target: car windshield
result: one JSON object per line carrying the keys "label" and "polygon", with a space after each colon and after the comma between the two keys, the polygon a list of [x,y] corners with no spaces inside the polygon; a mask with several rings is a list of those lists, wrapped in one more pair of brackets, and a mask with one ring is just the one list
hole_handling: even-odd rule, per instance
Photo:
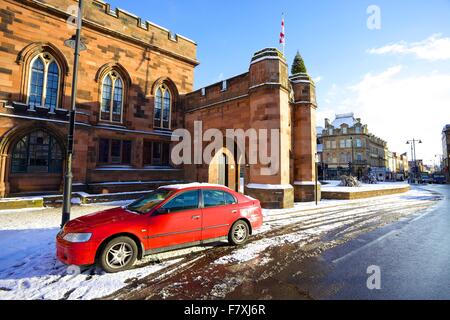
{"label": "car windshield", "polygon": [[174,191],[167,189],[157,189],[149,194],[137,200],[125,207],[128,210],[141,214],[145,214],[152,210],[156,206],[163,201],[173,194]]}

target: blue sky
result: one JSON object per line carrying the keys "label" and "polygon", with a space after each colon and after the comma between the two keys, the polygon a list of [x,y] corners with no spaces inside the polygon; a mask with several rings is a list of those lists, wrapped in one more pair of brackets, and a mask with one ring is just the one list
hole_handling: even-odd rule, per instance
{"label": "blue sky", "polygon": [[[355,117],[361,117],[373,133],[386,140],[393,151],[404,152],[409,150],[405,142],[413,137],[422,138],[424,142],[418,149],[418,156],[432,164],[435,154],[441,154],[441,131],[444,125],[450,122],[450,0],[421,1],[417,0],[375,0],[371,1],[351,0],[296,1],[292,0],[280,1],[249,0],[235,1],[195,0],[191,1],[172,0],[160,1],[108,1],[114,7],[122,8],[194,40],[198,43],[198,58],[202,64],[195,71],[195,89],[249,70],[249,60],[254,52],[263,48],[278,46],[281,12],[285,12],[286,36],[286,58],[291,62],[297,50],[301,52],[311,77],[316,80],[319,107],[318,124],[322,126],[324,117],[333,118],[335,113],[355,111]],[[379,6],[381,15],[381,30],[369,30],[366,23],[369,16],[366,11],[369,5]]]}

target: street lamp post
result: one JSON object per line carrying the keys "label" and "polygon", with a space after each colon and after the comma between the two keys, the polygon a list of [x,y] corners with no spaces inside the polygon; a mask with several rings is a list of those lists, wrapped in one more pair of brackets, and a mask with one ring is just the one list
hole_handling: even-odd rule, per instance
{"label": "street lamp post", "polygon": [[315,201],[316,207],[318,204],[318,170],[318,166],[320,161],[318,152],[317,154],[316,152],[315,159]]}
{"label": "street lamp post", "polygon": [[417,180],[417,173],[418,169],[416,155],[416,143],[421,144],[422,142],[422,140],[418,139],[411,139],[413,140],[408,140],[406,144],[411,145],[411,154],[414,165],[413,177],[411,179],[412,184],[414,180]]}
{"label": "street lamp post", "polygon": [[76,116],[76,102],[77,88],[78,72],[79,54],[80,50],[85,49],[85,46],[81,47],[81,34],[82,22],[83,0],[78,0],[78,13],[76,30],[75,39],[69,39],[64,43],[69,46],[74,46],[74,61],[71,96],[71,104],[68,133],[68,137],[66,163],[66,169],[64,183],[63,203],[61,229],[70,220],[72,189],[72,181],[73,177],[72,170],[72,166],[74,143],[75,120]]}
{"label": "street lamp post", "polygon": [[353,169],[355,161],[354,160],[354,144],[353,137],[349,138],[351,139],[351,165],[350,170],[351,170],[350,174],[352,177],[353,173]]}

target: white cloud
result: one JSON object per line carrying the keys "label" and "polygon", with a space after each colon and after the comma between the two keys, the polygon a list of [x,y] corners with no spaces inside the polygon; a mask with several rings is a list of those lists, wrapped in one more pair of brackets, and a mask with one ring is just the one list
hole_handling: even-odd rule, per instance
{"label": "white cloud", "polygon": [[323,79],[322,76],[318,76],[314,78],[313,77],[313,81],[317,84],[318,83]]}
{"label": "white cloud", "polygon": [[368,52],[372,54],[382,55],[389,54],[413,54],[416,58],[429,61],[450,60],[450,38],[444,37],[440,34],[435,34],[424,40],[423,41],[415,42],[408,44],[407,42],[403,41],[396,43],[387,45],[382,47],[369,49]]}
{"label": "white cloud", "polygon": [[363,123],[368,124],[370,132],[388,141],[389,148],[393,151],[402,152],[409,151],[406,141],[413,138],[420,138],[425,142],[417,147],[417,156],[429,162],[434,160],[434,155],[442,153],[441,134],[444,125],[450,122],[450,74],[431,73],[412,76],[405,75],[403,66],[395,66],[378,73],[367,73],[360,82],[342,89],[339,94],[335,95],[337,86],[330,89],[332,95],[324,97],[330,99],[332,103],[326,103],[323,109],[318,113],[319,125],[323,125],[323,118],[327,117],[333,119],[335,113],[348,112],[355,112],[355,116],[362,119]]}

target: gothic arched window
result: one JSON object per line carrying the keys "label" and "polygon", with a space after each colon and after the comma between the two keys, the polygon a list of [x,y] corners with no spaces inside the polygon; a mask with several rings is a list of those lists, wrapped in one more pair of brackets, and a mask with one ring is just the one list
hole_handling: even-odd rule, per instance
{"label": "gothic arched window", "polygon": [[155,96],[154,117],[154,127],[157,128],[170,129],[171,114],[172,96],[170,91],[166,85],[163,84],[157,88]]}
{"label": "gothic arched window", "polygon": [[122,79],[116,71],[110,71],[103,79],[101,93],[102,94],[101,105],[101,120],[105,121],[116,122],[122,122],[123,106],[123,83]]}
{"label": "gothic arched window", "polygon": [[12,156],[11,173],[62,173],[63,155],[62,148],[55,138],[46,132],[41,130],[37,130],[25,136],[17,142],[13,149]]}
{"label": "gothic arched window", "polygon": [[44,52],[36,56],[32,61],[30,67],[30,78],[28,96],[28,104],[33,108],[37,106],[43,106],[53,111],[58,107],[59,99],[60,73],[61,74],[59,65],[53,57],[48,53]]}

